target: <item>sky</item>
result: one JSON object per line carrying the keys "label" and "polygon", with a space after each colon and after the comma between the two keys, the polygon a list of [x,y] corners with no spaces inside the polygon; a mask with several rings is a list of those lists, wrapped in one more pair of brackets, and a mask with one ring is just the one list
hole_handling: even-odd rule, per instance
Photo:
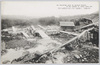
{"label": "sky", "polygon": [[[95,1],[2,1],[1,4],[1,15],[10,15],[23,16],[36,17],[34,18],[44,17],[48,17],[53,16],[57,17],[62,16],[72,16],[76,15],[89,14],[94,13],[99,11],[99,2]],[[89,9],[85,9],[86,7],[86,6],[89,6]],[[77,9],[75,8],[79,7],[82,9]],[[65,7],[67,9],[62,9]],[[84,6],[80,6],[78,5],[82,5]],[[85,5],[86,5],[85,7],[84,5]],[[68,9],[69,8],[71,9]],[[72,9],[73,8],[75,9]]]}

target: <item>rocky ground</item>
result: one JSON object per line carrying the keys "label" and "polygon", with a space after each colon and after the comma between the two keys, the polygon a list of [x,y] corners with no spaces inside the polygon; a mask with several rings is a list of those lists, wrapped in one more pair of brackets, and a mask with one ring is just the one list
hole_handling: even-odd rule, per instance
{"label": "rocky ground", "polygon": [[[65,33],[61,33],[56,35],[55,34],[53,35],[49,35],[51,39],[41,39],[38,37],[34,38],[34,40],[29,42],[29,41],[26,40],[21,38],[15,39],[17,38],[12,38],[11,40],[7,41],[6,42],[6,50],[4,50],[0,53],[2,53],[2,63],[5,64],[28,64],[43,63],[50,64],[54,63],[52,64],[56,64],[60,63],[58,64],[71,63],[98,63],[99,61],[99,47],[98,47],[93,43],[90,41],[81,42],[84,40],[82,39],[77,39],[74,41],[70,43],[64,47],[61,48],[55,52],[51,53],[49,52],[52,50],[65,43],[69,40],[73,38],[74,37],[75,37],[74,35],[64,34]],[[13,56],[12,57],[12,58],[9,57]],[[48,53],[45,53],[46,52]]]}
{"label": "rocky ground", "polygon": [[[66,47],[62,48],[56,52],[52,53],[45,54],[41,57],[42,54],[39,52],[33,53],[35,52],[31,53],[33,52],[29,53],[31,52],[25,52],[25,54],[17,59],[13,60],[12,63],[17,64],[15,63],[20,64],[27,64],[42,63],[50,64],[55,63],[53,64],[58,63],[62,64],[65,63],[98,63],[99,62],[98,58],[99,60],[99,51],[98,47],[97,47],[90,42],[87,41],[87,42],[82,43],[84,42],[77,43],[79,42],[75,43],[73,42],[67,45]],[[62,41],[62,40],[66,42],[67,41],[72,38],[73,37],[75,37],[70,35],[69,34],[69,39],[67,37],[67,39],[64,37],[60,37],[62,38],[56,37],[52,39],[59,40],[61,43]],[[56,45],[55,47],[57,47]],[[46,49],[45,47],[44,49]],[[40,50],[39,48],[38,50]]]}

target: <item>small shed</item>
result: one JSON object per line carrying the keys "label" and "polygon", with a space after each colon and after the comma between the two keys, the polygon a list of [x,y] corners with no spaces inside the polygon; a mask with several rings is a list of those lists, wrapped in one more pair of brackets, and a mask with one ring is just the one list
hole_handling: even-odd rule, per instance
{"label": "small shed", "polygon": [[61,21],[60,24],[60,26],[63,31],[68,30],[73,30],[75,26],[74,23],[75,22],[71,22]]}

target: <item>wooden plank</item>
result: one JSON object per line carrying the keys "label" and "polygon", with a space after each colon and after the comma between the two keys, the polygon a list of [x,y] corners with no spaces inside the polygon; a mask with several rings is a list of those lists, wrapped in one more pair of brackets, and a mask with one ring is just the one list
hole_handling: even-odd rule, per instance
{"label": "wooden plank", "polygon": [[78,34],[73,32],[61,31],[59,32],[64,33],[75,35],[76,35],[76,36],[80,34]]}
{"label": "wooden plank", "polygon": [[86,28],[90,26],[97,25],[98,23],[97,21],[96,23],[92,23],[90,24],[77,29],[74,30],[78,30]]}
{"label": "wooden plank", "polygon": [[27,38],[29,38],[28,34],[27,34],[24,32],[21,33]]}
{"label": "wooden plank", "polygon": [[34,30],[36,30],[36,29],[32,24],[31,28]]}
{"label": "wooden plank", "polygon": [[38,32],[42,38],[47,39],[52,39],[42,30],[38,30],[35,32]]}
{"label": "wooden plank", "polygon": [[99,50],[99,47],[90,46],[84,45],[82,46],[85,48],[97,49]]}
{"label": "wooden plank", "polygon": [[41,29],[45,30],[45,28],[43,27],[44,26],[38,25]]}

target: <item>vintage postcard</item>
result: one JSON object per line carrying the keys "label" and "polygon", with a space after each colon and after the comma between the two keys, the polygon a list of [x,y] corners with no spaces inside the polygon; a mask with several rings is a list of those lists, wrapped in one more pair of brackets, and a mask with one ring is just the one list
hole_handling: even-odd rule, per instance
{"label": "vintage postcard", "polygon": [[1,4],[1,63],[4,64],[58,64],[77,63],[99,63],[99,1],[2,1]]}

